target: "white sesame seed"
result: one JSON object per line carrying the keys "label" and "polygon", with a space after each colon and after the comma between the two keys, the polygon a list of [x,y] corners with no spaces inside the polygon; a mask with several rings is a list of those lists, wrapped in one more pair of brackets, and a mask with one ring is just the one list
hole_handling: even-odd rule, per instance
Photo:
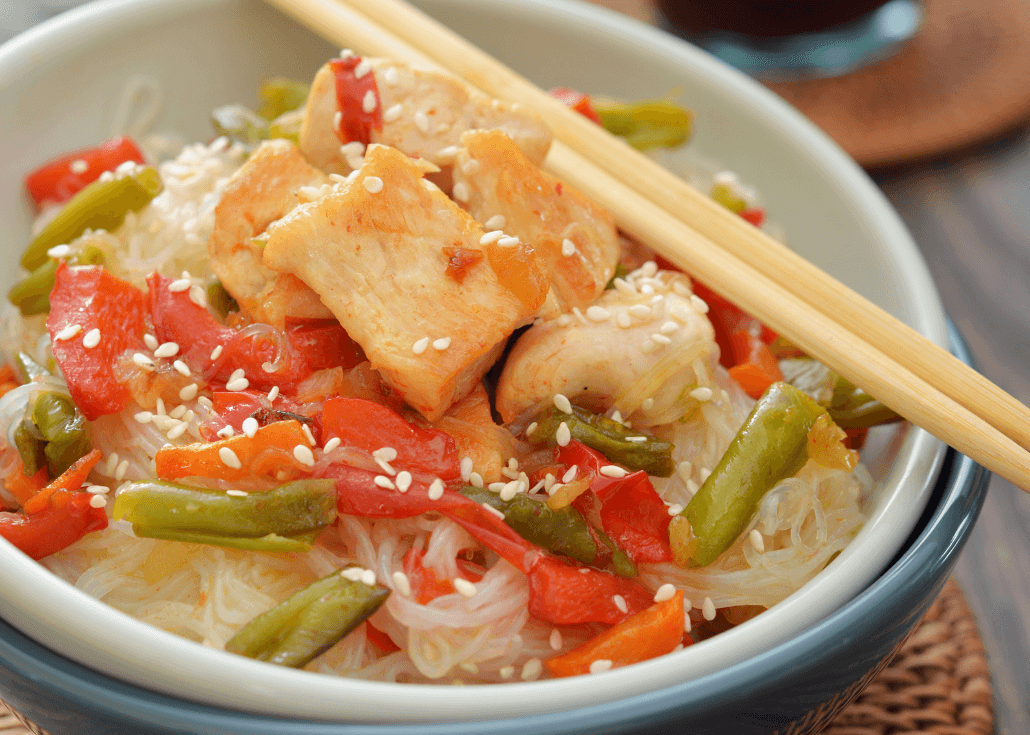
{"label": "white sesame seed", "polygon": [[168,439],[173,441],[183,435],[188,430],[189,423],[180,421],[166,433]]}
{"label": "white sesame seed", "polygon": [[616,465],[604,465],[599,470],[600,474],[613,478],[621,478],[629,474],[628,471],[623,468]]}
{"label": "white sesame seed", "polygon": [[609,320],[612,313],[603,307],[597,305],[593,305],[587,308],[586,313],[587,318],[596,322],[603,322]]}
{"label": "white sesame seed", "polygon": [[640,406],[642,410],[647,411],[653,408],[655,402],[653,398],[650,397],[643,400]]}
{"label": "white sesame seed", "polygon": [[558,410],[566,414],[573,414],[572,406],[570,400],[565,395],[558,393],[553,396],[553,404]]}
{"label": "white sesame seed", "polygon": [[695,294],[692,294],[690,298],[691,305],[697,313],[707,314],[709,310],[708,304],[702,299]]}
{"label": "white sesame seed", "polygon": [[71,324],[59,331],[54,338],[60,341],[66,341],[71,339],[78,335],[83,330],[80,324]]}
{"label": "white sesame seed", "polygon": [[440,338],[433,341],[432,345],[435,350],[441,351],[445,350],[450,346],[451,342],[451,337],[445,337],[444,338]]}
{"label": "white sesame seed", "polygon": [[350,567],[340,572],[341,576],[351,581],[355,582],[360,581],[364,570],[360,567]]}
{"label": "white sesame seed", "polygon": [[366,176],[363,181],[363,186],[368,192],[373,194],[381,192],[384,186],[383,181],[380,177],[374,176]]}
{"label": "white sesame seed", "polygon": [[171,418],[176,419],[181,419],[185,414],[187,409],[186,406],[180,404],[171,410],[168,414]]}
{"label": "white sesame seed", "polygon": [[374,91],[372,90],[368,90],[362,100],[362,110],[366,113],[371,113],[375,110],[378,103],[378,100]]}
{"label": "white sesame seed", "polygon": [[644,304],[634,304],[627,309],[628,313],[632,316],[639,318],[650,318],[652,314],[651,307]]}
{"label": "white sesame seed", "polygon": [[552,649],[556,651],[562,649],[563,639],[560,629],[554,628],[551,632],[549,638],[549,644]]}
{"label": "white sesame seed", "polygon": [[232,372],[229,378],[229,382],[243,378],[245,376],[245,372],[243,368],[238,368]]}
{"label": "white sesame seed", "polygon": [[183,278],[171,282],[168,286],[168,290],[173,293],[178,293],[187,291],[192,285],[191,279]]}
{"label": "white sesame seed", "polygon": [[668,515],[673,516],[679,515],[683,510],[685,506],[678,504],[673,504],[667,507]]}
{"label": "white sesame seed", "polygon": [[452,580],[456,591],[463,596],[467,598],[473,597],[477,591],[475,585],[464,578],[459,577]]}
{"label": "white sesame seed", "polygon": [[558,445],[563,447],[568,445],[571,440],[571,432],[568,426],[565,422],[561,422],[556,432],[556,440]]}
{"label": "white sesame seed", "polygon": [[463,481],[468,481],[473,468],[473,462],[471,458],[467,457],[462,457],[459,464],[460,470],[460,474]]}
{"label": "white sesame seed", "polygon": [[757,553],[764,553],[765,550],[764,539],[761,533],[756,529],[752,529],[749,535],[749,541]]}
{"label": "white sesame seed", "polygon": [[384,475],[376,475],[373,481],[375,485],[382,488],[391,490],[396,489],[394,482],[388,477]]}
{"label": "white sesame seed", "polygon": [[452,195],[455,200],[461,202],[468,202],[470,195],[470,190],[467,184],[463,182],[456,182],[452,189]]}
{"label": "white sesame seed", "polygon": [[230,489],[225,492],[226,496],[237,497],[248,497],[249,493],[245,491],[236,489]]}
{"label": "white sesame seed", "polygon": [[276,365],[268,361],[264,361],[261,365],[263,372],[268,373],[273,373],[277,371]]}
{"label": "white sesame seed", "polygon": [[702,614],[705,620],[712,621],[715,617],[716,613],[716,609],[712,600],[709,596],[706,596],[703,601],[702,606]]}
{"label": "white sesame seed", "polygon": [[210,360],[214,361],[217,360],[223,351],[223,345],[217,345],[212,351],[210,355]]}
{"label": "white sesame seed", "polygon": [[602,673],[608,671],[612,668],[612,661],[607,659],[597,659],[590,664],[589,670],[591,674]]}
{"label": "white sesame seed", "polygon": [[71,162],[69,165],[71,172],[77,174],[83,174],[88,170],[89,166],[88,162],[84,159],[78,158]]}
{"label": "white sesame seed", "polygon": [[412,345],[412,349],[413,353],[418,354],[424,353],[428,346],[430,341],[429,337],[423,337],[417,341]]}
{"label": "white sesame seed", "polygon": [[481,507],[486,511],[495,515],[499,518],[503,520],[505,516],[503,512],[487,503],[481,503]]}
{"label": "white sesame seed", "polygon": [[521,483],[514,479],[513,481],[506,483],[500,492],[500,499],[506,502],[512,500],[518,492]]}
{"label": "white sesame seed", "polygon": [[376,585],[376,576],[374,571],[370,569],[366,569],[362,571],[360,579],[361,582],[366,585],[371,587]]}
{"label": "white sesame seed", "polygon": [[341,445],[341,441],[339,437],[332,437],[325,443],[323,451],[327,453],[331,452]]}
{"label": "white sesame seed", "polygon": [[280,391],[279,386],[273,386],[268,393],[267,398],[270,402],[274,402],[278,396]]}
{"label": "white sesame seed", "polygon": [[560,314],[556,320],[556,324],[561,327],[565,327],[570,325],[572,321],[571,317],[567,314]]}
{"label": "white sesame seed", "polygon": [[667,336],[663,334],[659,333],[655,333],[651,335],[651,339],[655,342],[659,344],[666,345],[671,344],[671,339]]}
{"label": "white sesame seed", "polygon": [[435,478],[429,488],[427,494],[430,500],[437,500],[441,498],[444,492],[445,487],[443,481],[439,478]]}
{"label": "white sesame seed", "polygon": [[48,249],[46,253],[49,258],[56,259],[67,258],[72,252],[71,247],[65,243]]}
{"label": "white sesame seed", "polygon": [[669,319],[668,321],[664,322],[660,328],[660,333],[666,335],[671,334],[677,331],[680,327],[678,323]]}
{"label": "white sesame seed", "polygon": [[469,483],[475,487],[480,488],[484,488],[484,482],[481,476],[478,472],[472,471],[469,476]]}
{"label": "white sesame seed", "polygon": [[625,279],[620,277],[616,277],[613,282],[613,284],[616,290],[623,294],[633,296],[637,295],[637,291],[635,287]]}
{"label": "white sesame seed", "polygon": [[[227,447],[220,447],[218,454],[223,464],[232,469],[238,470],[242,468],[242,464],[239,458],[231,448]],[[226,428],[232,429],[231,426]]]}
{"label": "white sesame seed", "polygon": [[412,591],[409,579],[403,571],[395,571],[391,576],[394,588],[398,593],[405,597],[409,597]]}
{"label": "white sesame seed", "polygon": [[532,435],[534,431],[538,428],[538,423],[534,421],[527,427],[524,434],[528,437]]}
{"label": "white sesame seed", "polygon": [[563,240],[562,245],[561,252],[564,257],[571,257],[577,253],[577,249],[575,243],[571,240],[567,238]]}
{"label": "white sesame seed", "polygon": [[133,361],[136,366],[146,369],[152,369],[155,367],[155,363],[145,355],[141,353],[135,353],[133,356]]}
{"label": "white sesame seed", "polygon": [[412,481],[412,477],[409,471],[400,471],[397,476],[395,482],[397,488],[401,493],[405,493],[410,488]]}
{"label": "white sesame seed", "polygon": [[119,482],[123,480],[128,470],[129,466],[129,460],[125,459],[120,462],[117,467],[114,474],[115,478]]}
{"label": "white sesame seed", "polygon": [[227,391],[237,392],[245,390],[249,387],[249,380],[246,378],[240,378],[240,379],[227,383],[225,387]]}
{"label": "white sesame seed", "polygon": [[85,334],[82,341],[83,346],[89,349],[95,348],[101,342],[101,333],[98,328],[94,328]]}
{"label": "white sesame seed", "polygon": [[314,465],[315,461],[313,453],[310,447],[305,445],[296,445],[293,449],[293,455],[296,460],[309,467]]}
{"label": "white sesame seed", "polygon": [[149,411],[142,411],[134,414],[134,418],[138,423],[145,424],[150,423],[153,417],[153,413]]}
{"label": "white sesame seed", "polygon": [[484,227],[489,230],[502,230],[506,224],[506,219],[504,215],[498,215],[491,216],[484,224]]}
{"label": "white sesame seed", "polygon": [[385,82],[390,85],[395,85],[399,83],[399,73],[396,67],[390,67],[385,70],[383,77]]}
{"label": "white sesame seed", "polygon": [[654,596],[654,602],[657,603],[667,601],[673,598],[676,592],[676,588],[671,583],[665,583],[659,587]]}
{"label": "white sesame seed", "polygon": [[341,111],[337,110],[333,116],[332,122],[333,128],[337,131],[341,130],[342,121],[343,117]]}
{"label": "white sesame seed", "polygon": [[91,497],[89,501],[89,505],[93,508],[105,508],[107,504],[107,500],[102,496],[104,495],[96,494]]}
{"label": "white sesame seed", "polygon": [[247,417],[242,424],[242,430],[245,435],[250,438],[254,437],[259,427],[258,421],[253,417]]}
{"label": "white sesame seed", "polygon": [[372,67],[370,63],[367,59],[361,59],[354,68],[353,72],[355,79],[360,79],[372,71]]}
{"label": "white sesame seed", "polygon": [[500,493],[504,489],[507,483],[503,482],[491,482],[486,488],[493,492]]}
{"label": "white sesame seed", "polygon": [[428,117],[424,111],[416,111],[413,116],[413,121],[415,125],[423,134],[427,134],[429,131],[429,125],[430,125]]}
{"label": "white sesame seed", "polygon": [[714,394],[710,388],[702,386],[694,389],[689,392],[689,395],[699,401],[710,401]]}
{"label": "white sesame seed", "polygon": [[534,680],[538,678],[542,672],[542,663],[539,658],[533,657],[528,660],[524,665],[521,672],[520,677],[522,680],[527,681]]}
{"label": "white sesame seed", "polygon": [[397,104],[392,105],[382,113],[382,118],[384,122],[389,123],[396,121],[401,115],[403,111],[403,108],[401,104],[397,103]]}
{"label": "white sesame seed", "polygon": [[508,679],[514,676],[515,670],[514,666],[509,665],[503,667],[499,670],[499,674],[502,679]]}
{"label": "white sesame seed", "polygon": [[691,497],[695,495],[699,489],[698,483],[694,479],[689,479],[686,483],[687,490]]}
{"label": "white sesame seed", "polygon": [[193,400],[197,395],[199,387],[196,383],[192,383],[183,387],[179,392],[179,398],[182,400]]}
{"label": "white sesame seed", "polygon": [[173,342],[167,342],[160,346],[153,352],[153,356],[158,357],[172,357],[179,353],[179,346]]}
{"label": "white sesame seed", "polygon": [[624,613],[628,613],[628,606],[624,598],[620,595],[617,594],[613,596],[613,602],[620,612]]}
{"label": "white sesame seed", "polygon": [[191,373],[190,369],[186,363],[181,360],[175,360],[173,363],[173,367],[177,372],[185,377],[191,377]]}
{"label": "white sesame seed", "polygon": [[205,396],[201,396],[197,398],[198,403],[208,408],[213,408],[213,403],[210,398]]}
{"label": "white sesame seed", "polygon": [[203,308],[207,308],[207,301],[205,291],[198,285],[192,285],[189,290],[189,299],[195,304]]}
{"label": "white sesame seed", "polygon": [[578,472],[578,465],[574,465],[568,469],[561,478],[561,482],[566,484],[573,481],[576,477]]}
{"label": "white sesame seed", "polygon": [[488,232],[480,238],[479,244],[485,246],[493,243],[505,236],[504,231],[497,229]]}
{"label": "white sesame seed", "polygon": [[86,488],[88,492],[97,495],[105,495],[110,492],[110,488],[106,486],[100,485],[91,485]]}

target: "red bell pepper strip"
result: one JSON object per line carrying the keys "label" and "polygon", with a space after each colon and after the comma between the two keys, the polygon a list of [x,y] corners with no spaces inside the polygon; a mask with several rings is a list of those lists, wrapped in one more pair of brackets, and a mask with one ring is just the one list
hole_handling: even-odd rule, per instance
{"label": "red bell pepper strip", "polygon": [[[341,122],[336,132],[340,140],[344,143],[357,141],[365,145],[370,144],[372,130],[382,131],[382,116],[381,101],[374,74],[370,69],[359,78],[355,72],[362,62],[362,57],[352,55],[341,59],[336,59],[330,62],[330,67],[334,73],[338,108],[341,113]],[[368,112],[365,108],[365,100],[369,94],[373,95],[374,107]]]}
{"label": "red bell pepper strip", "polygon": [[[69,267],[62,261],[57,266],[55,285],[50,295],[51,309],[46,321],[54,355],[68,383],[71,397],[88,421],[103,415],[118,412],[128,404],[130,397],[129,389],[120,382],[116,374],[116,363],[123,352],[141,347],[145,324],[146,306],[144,294],[130,284],[113,276],[100,266]],[[78,325],[82,330],[72,339],[58,339],[57,335],[71,325]],[[99,331],[101,341],[94,347],[86,347],[85,336],[95,329]]]}
{"label": "red bell pepper strip", "polygon": [[65,548],[92,531],[107,528],[108,518],[104,508],[95,508],[90,504],[93,494],[86,492],[77,492],[102,453],[96,449],[78,460],[64,473],[26,502],[22,513],[0,512],[0,535],[34,559],[40,559]]}
{"label": "red bell pepper strip", "polygon": [[[268,389],[275,385],[287,393],[292,392],[301,381],[315,370],[338,366],[349,368],[364,360],[363,354],[338,323],[325,320],[287,320],[286,331],[279,333],[285,353],[277,370],[270,373],[262,366],[275,360],[278,349],[275,337],[247,335],[238,330],[219,324],[207,309],[191,301],[188,291],[173,292],[168,289],[173,279],[155,273],[148,277],[148,304],[157,338],[162,342],[174,342],[180,345],[182,359],[194,370],[214,380],[226,380],[237,368],[242,368],[251,386]],[[218,346],[223,347],[215,360],[211,356]]]}
{"label": "red bell pepper strip", "polygon": [[551,95],[573,110],[586,117],[596,124],[601,125],[602,121],[592,104],[589,95],[568,87],[557,87],[550,90]]}
{"label": "red bell pepper strip", "polygon": [[370,621],[365,620],[366,630],[366,639],[386,654],[401,650],[401,648],[386,633],[373,626]]}
{"label": "red bell pepper strip", "polygon": [[[446,488],[438,500],[429,499],[427,485],[414,481],[405,493],[376,485],[374,479],[378,473],[333,463],[319,474],[337,480],[337,506],[339,513],[370,518],[399,518],[412,517],[431,510],[440,512],[463,527],[476,539],[526,574],[530,583],[530,614],[551,624],[573,624],[585,622],[617,623],[651,604],[650,593],[635,582],[604,571],[572,565],[549,555],[538,547],[522,538],[497,515],[450,488]],[[615,601],[615,595],[621,595],[628,611],[624,613]]]}
{"label": "red bell pepper strip", "polygon": [[637,563],[657,563],[673,560],[669,542],[668,527],[672,519],[664,502],[652,486],[646,472],[638,471],[619,478],[612,478],[600,473],[600,468],[611,464],[604,455],[573,439],[567,446],[558,448],[557,458],[565,467],[578,466],[577,478],[590,477],[590,490],[580,495],[573,504],[587,518],[593,517],[595,509],[599,516],[603,530]]}
{"label": "red bell pepper strip", "polygon": [[424,605],[436,598],[454,592],[454,587],[451,581],[447,579],[440,579],[432,569],[426,569],[422,562],[424,554],[420,549],[411,548],[405,555],[403,559],[403,570],[409,581],[414,597],[420,604]]}
{"label": "red bell pepper strip", "polygon": [[146,163],[144,155],[132,139],[123,135],[106,140],[98,146],[66,154],[43,165],[26,176],[25,185],[38,210],[49,204],[62,204],[68,201],[77,193],[95,180],[105,171],[113,171],[120,164],[130,160],[141,165]]}
{"label": "red bell pepper strip", "polygon": [[456,480],[460,475],[460,463],[454,439],[439,429],[420,427],[408,422],[391,409],[369,400],[357,398],[333,397],[325,401],[322,413],[322,429],[324,442],[336,436],[344,446],[353,447],[371,452],[386,447],[396,449],[397,459],[391,462],[397,469],[438,477],[445,481]]}

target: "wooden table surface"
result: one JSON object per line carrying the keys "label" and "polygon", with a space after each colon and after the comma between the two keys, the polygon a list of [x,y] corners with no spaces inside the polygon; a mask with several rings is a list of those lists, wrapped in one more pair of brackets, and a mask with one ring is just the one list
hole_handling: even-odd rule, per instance
{"label": "wooden table surface", "polygon": [[[1023,131],[1005,139],[943,159],[873,176],[906,222],[925,257],[942,296],[946,310],[968,342],[980,371],[1025,403],[1030,403],[1030,132]],[[1025,735],[1030,732],[1030,496],[1005,481],[993,477],[981,518],[958,562],[957,575],[976,614],[989,655],[996,701],[996,730],[1001,735]],[[78,3],[82,0],[15,0],[0,3],[0,41]],[[593,0],[638,18],[650,20],[650,3],[646,0]]]}

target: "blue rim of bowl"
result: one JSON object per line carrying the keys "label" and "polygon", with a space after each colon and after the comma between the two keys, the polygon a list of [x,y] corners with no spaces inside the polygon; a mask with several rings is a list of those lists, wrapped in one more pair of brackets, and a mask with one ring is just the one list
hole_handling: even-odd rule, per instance
{"label": "blue rim of bowl", "polygon": [[[230,710],[176,699],[113,679],[52,652],[0,620],[0,663],[10,676],[47,693],[47,703],[67,702],[71,711],[99,713],[126,728],[124,732],[273,735],[501,735],[542,731],[575,734],[625,732],[670,724],[695,712],[730,711],[739,704],[742,691],[753,695],[776,688],[786,669],[793,676],[831,664],[828,642],[848,630],[850,640],[874,640],[882,627],[880,606],[889,591],[893,609],[904,611],[905,625],[913,627],[943,585],[983,506],[990,473],[968,458],[949,449],[949,472],[938,481],[932,501],[905,547],[884,574],[843,607],[792,640],[755,657],[705,677],[646,694],[579,709],[522,718],[474,722],[409,724],[337,723],[287,719]],[[948,322],[953,353],[969,364],[972,358],[958,331]],[[30,718],[36,702],[25,708]],[[12,705],[19,707],[18,697],[12,697]]]}

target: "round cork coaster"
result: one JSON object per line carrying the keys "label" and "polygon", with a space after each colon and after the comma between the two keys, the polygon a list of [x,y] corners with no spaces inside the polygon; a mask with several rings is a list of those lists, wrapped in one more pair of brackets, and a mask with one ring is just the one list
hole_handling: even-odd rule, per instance
{"label": "round cork coaster", "polygon": [[800,110],[866,168],[880,168],[936,156],[1001,135],[1030,120],[1030,4],[1024,0],[924,0],[925,23],[916,36],[891,57],[839,77],[767,82],[767,86]]}
{"label": "round cork coaster", "polygon": [[[990,676],[985,653],[972,612],[956,582],[950,579],[914,631],[889,663],[853,702],[843,709],[820,735],[988,735],[993,732],[993,708]],[[46,735],[46,731],[31,725],[27,728],[19,716],[0,704],[0,735]]]}

